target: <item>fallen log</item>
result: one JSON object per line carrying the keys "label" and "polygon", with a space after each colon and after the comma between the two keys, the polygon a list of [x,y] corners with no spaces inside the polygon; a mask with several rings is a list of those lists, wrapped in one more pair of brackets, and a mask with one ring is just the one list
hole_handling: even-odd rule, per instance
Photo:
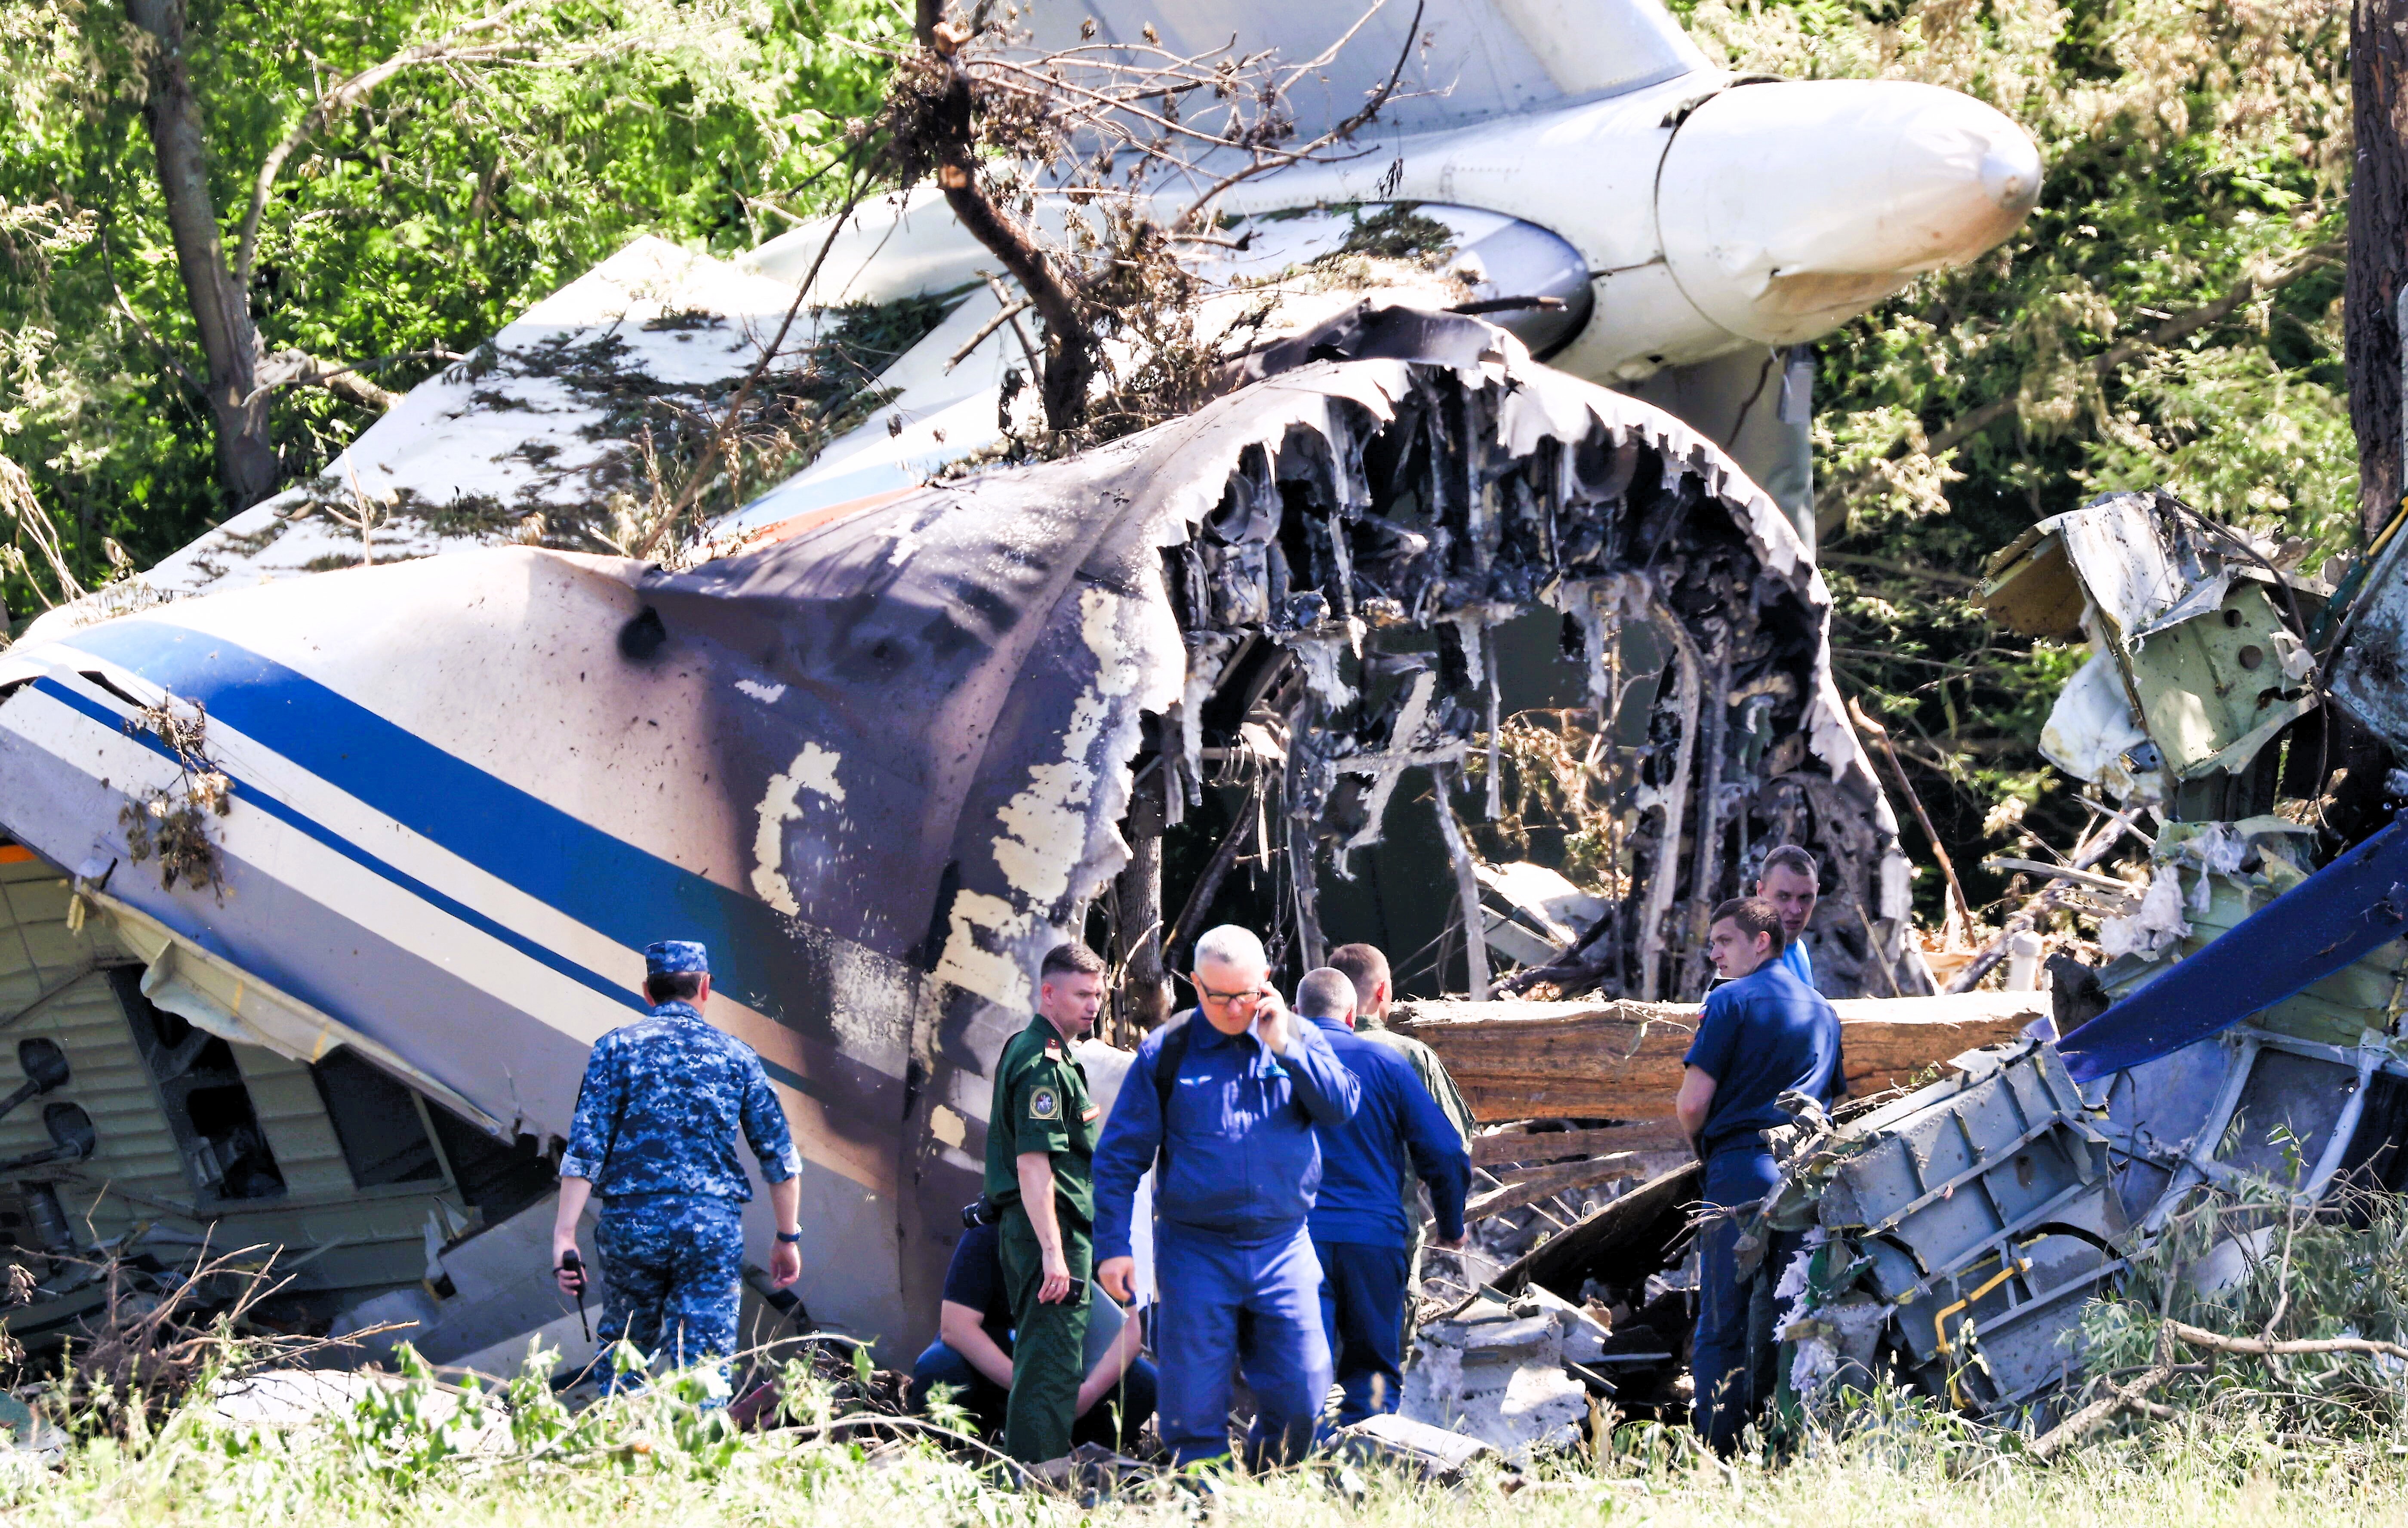
{"label": "fallen log", "polygon": [[1558,1164],[1522,1170],[1509,1177],[1498,1189],[1474,1196],[1465,1205],[1466,1222],[1476,1221],[1553,1197],[1556,1192],[1599,1185],[1619,1178],[1642,1178],[1647,1176],[1644,1166],[1654,1159],[1635,1152],[1622,1152],[1604,1158]]}
{"label": "fallen log", "polygon": [[[1648,1121],[1665,1115],[1681,1081],[1683,1060],[1700,1010],[1698,1005],[1608,1001],[1530,1003],[1438,1000],[1400,1005],[1388,1021],[1396,1030],[1428,1044],[1442,1059],[1479,1122],[1547,1117]],[[2049,1010],[2046,993],[1985,992],[1940,996],[1842,1000],[1833,1004],[1842,1021],[1848,1089],[1856,1097],[1896,1087],[1966,1050],[2009,1039]]]}
{"label": "fallen log", "polygon": [[1615,1152],[1641,1151],[1655,1152],[1686,1150],[1690,1142],[1674,1119],[1664,1118],[1591,1129],[1558,1131],[1502,1132],[1477,1136],[1472,1143],[1473,1164],[1489,1167],[1511,1164],[1539,1164],[1596,1157]]}

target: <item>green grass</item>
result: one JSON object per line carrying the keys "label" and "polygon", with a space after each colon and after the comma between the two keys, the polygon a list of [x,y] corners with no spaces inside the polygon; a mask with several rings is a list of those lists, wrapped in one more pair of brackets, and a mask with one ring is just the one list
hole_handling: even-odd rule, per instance
{"label": "green grass", "polygon": [[71,1447],[61,1469],[21,1473],[0,1497],[8,1524],[150,1528],[241,1522],[556,1525],[560,1528],[709,1528],[721,1524],[838,1525],[852,1528],[1132,1528],[1204,1521],[1267,1528],[1554,1528],[1578,1525],[1884,1524],[1891,1528],[2109,1528],[2401,1523],[2408,1509],[2408,1445],[2368,1439],[2306,1452],[2202,1421],[2110,1435],[2044,1469],[2019,1456],[2014,1441],[1907,1409],[1813,1442],[1785,1465],[1702,1461],[1684,1435],[1639,1427],[1618,1429],[1605,1460],[1567,1460],[1535,1468],[1513,1492],[1493,1469],[1452,1489],[1321,1468],[1229,1484],[1210,1506],[1176,1489],[1096,1507],[1001,1488],[926,1444],[858,1445],[810,1429],[737,1437],[676,1394],[637,1398],[571,1418],[537,1383],[512,1387],[513,1411],[497,1403],[445,1419],[439,1392],[423,1383],[357,1415],[287,1433],[242,1433],[189,1406],[130,1438],[94,1434]]}

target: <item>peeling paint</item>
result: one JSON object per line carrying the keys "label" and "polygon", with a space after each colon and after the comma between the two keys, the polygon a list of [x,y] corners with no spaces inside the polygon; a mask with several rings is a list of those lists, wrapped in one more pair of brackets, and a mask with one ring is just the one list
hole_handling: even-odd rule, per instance
{"label": "peeling paint", "polygon": [[810,791],[838,806],[844,801],[844,792],[836,773],[839,756],[814,742],[806,744],[786,772],[772,776],[756,813],[758,824],[752,850],[756,863],[750,880],[754,891],[766,903],[790,917],[798,916],[801,908],[783,871],[783,824],[802,819],[801,793]]}
{"label": "peeling paint", "polygon": [[1030,1008],[1035,995],[1028,973],[1016,951],[1043,927],[1038,920],[999,897],[967,890],[957,894],[950,911],[948,937],[933,976],[984,997],[1009,1010]]}

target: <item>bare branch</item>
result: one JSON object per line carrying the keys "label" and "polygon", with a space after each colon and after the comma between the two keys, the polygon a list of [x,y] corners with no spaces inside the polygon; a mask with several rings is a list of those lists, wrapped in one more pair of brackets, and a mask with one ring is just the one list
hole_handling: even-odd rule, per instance
{"label": "bare branch", "polygon": [[2029,1451],[2035,1459],[2046,1463],[2074,1444],[2105,1427],[2126,1410],[2140,1407],[2144,1396],[2172,1378],[2174,1366],[2163,1364],[2152,1368],[2126,1387],[2110,1387],[2107,1394],[2079,1409],[2033,1442]]}
{"label": "bare branch", "polygon": [[2282,1356],[2344,1353],[2380,1355],[2408,1361],[2408,1347],[2386,1341],[2358,1337],[2342,1337],[2324,1339],[2274,1340],[2229,1336],[2175,1321],[2168,1321],[2165,1325],[2173,1337],[2190,1345],[2246,1356]]}
{"label": "bare branch", "polygon": [[1314,158],[1337,143],[1345,141],[1372,121],[1393,96],[1418,34],[1427,0],[1417,0],[1413,20],[1407,30],[1407,39],[1385,83],[1362,107],[1326,133],[1298,150],[1261,154],[1254,162],[1212,185],[1192,204],[1178,224],[1184,230],[1200,226],[1198,220],[1213,201],[1237,185],[1268,170]]}
{"label": "bare branch", "polygon": [[467,360],[468,356],[438,348],[398,352],[336,366],[294,349],[277,351],[266,358],[262,372],[275,371],[244,399],[245,407],[278,388],[289,386],[320,386],[384,411],[398,404],[403,394],[382,388],[360,373],[406,361],[433,360],[453,363]]}
{"label": "bare branch", "polygon": [[948,358],[944,370],[949,372],[966,359],[991,336],[1012,322],[1020,313],[1032,306],[1025,297],[1010,301]]}
{"label": "bare branch", "polygon": [[[797,286],[796,295],[770,342],[736,392],[676,500],[650,529],[630,554],[637,559],[647,559],[699,495],[722,456],[752,394],[780,352],[835,242],[866,193],[867,181],[857,178],[843,204],[830,220],[829,231]],[[941,0],[921,0],[924,8]]]}

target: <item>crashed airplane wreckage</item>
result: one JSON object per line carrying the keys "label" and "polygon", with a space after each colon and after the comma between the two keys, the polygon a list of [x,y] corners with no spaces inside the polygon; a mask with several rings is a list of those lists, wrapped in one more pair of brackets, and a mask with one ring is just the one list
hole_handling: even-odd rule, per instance
{"label": "crashed airplane wreckage", "polygon": [[[1917,1091],[1808,1117],[1777,1188],[1744,1223],[1756,1247],[1771,1230],[1804,1234],[1810,1246],[1789,1266],[1761,1270],[1778,1288],[1778,1376],[1785,1392],[1812,1406],[1891,1375],[1977,1414],[2048,1419],[2083,1372],[2078,1318],[2203,1192],[2249,1186],[2304,1209],[2350,1186],[2408,1188],[2408,1053],[2400,1030],[2408,967],[2408,821],[2381,825],[2401,796],[2403,568],[2397,540],[2334,585],[2289,570],[2284,550],[2254,545],[2164,493],[2114,495],[2042,522],[1992,560],[1982,599],[1995,620],[2034,636],[2088,636],[2094,655],[2062,693],[2043,737],[2050,758],[2116,800],[2099,803],[2094,835],[2060,866],[2016,862],[2045,884],[2019,921],[2068,907],[2099,919],[2102,965],[2052,958],[2051,1021],[2041,1033],[1959,1055],[1953,1076]],[[1673,1207],[1695,1195],[1692,1168],[1614,1204],[1524,1261],[1555,1269],[1661,1267],[1679,1251]],[[2234,1283],[2272,1252],[2270,1221],[2243,1214],[2186,1277],[2202,1291]],[[2147,879],[2132,882],[2087,871],[2125,834],[2147,851]],[[1541,1269],[1515,1268],[1498,1284],[1516,1290]]]}
{"label": "crashed airplane wreckage", "polygon": [[1472,738],[1498,715],[1500,635],[1538,622],[1576,693],[1632,733],[1627,897],[1584,946],[1606,988],[1656,993],[1684,981],[1666,929],[1735,889],[1753,846],[1805,841],[1832,865],[1824,956],[1844,980],[1929,990],[1911,950],[1897,828],[1830,685],[1822,587],[1784,517],[1708,443],[1656,409],[1535,365],[1510,336],[1476,321],[1397,313],[1383,333],[1417,357],[1300,364],[1173,422],[1065,463],[989,474],[767,525],[740,551],[681,571],[524,548],[472,551],[245,588],[78,626],[0,655],[0,799],[13,931],[26,951],[7,1024],[60,1045],[75,1078],[55,1098],[90,1121],[55,1144],[26,1108],[0,1120],[22,1250],[61,1292],[40,1320],[73,1318],[73,1262],[95,1242],[132,1257],[208,1237],[283,1246],[298,1299],[338,1325],[405,1319],[437,1361],[509,1361],[509,1345],[575,1329],[538,1278],[549,1177],[589,1043],[638,1010],[639,948],[664,932],[708,940],[723,976],[712,1018],[760,1050],[796,1123],[816,1248],[800,1292],[810,1321],[906,1342],[928,1327],[959,1205],[973,1195],[990,1056],[1024,1020],[1038,956],[1231,771],[1270,772],[1268,845],[1286,850],[1279,919],[1301,959],[1351,930],[1323,905],[1404,814],[1426,814],[1450,851],[1409,894],[1478,898],[1458,818]]}
{"label": "crashed airplane wreckage", "polygon": [[[1832,867],[1810,938],[1834,994],[1927,994],[1895,823],[1831,690],[1811,536],[1809,358],[1790,347],[2009,236],[2039,195],[2038,148],[2000,114],[1955,93],[1896,81],[1769,81],[1713,69],[1654,0],[1388,9],[1347,50],[1342,18],[1196,3],[1173,17],[1097,0],[1045,22],[1201,50],[1230,35],[1321,63],[1297,121],[1310,137],[1407,65],[1373,154],[1259,177],[1229,197],[1222,284],[1283,286],[1312,340],[1254,358],[1234,396],[1083,460],[928,483],[999,446],[1023,350],[983,250],[928,193],[859,210],[757,400],[811,460],[657,568],[595,552],[642,550],[636,512],[668,458],[741,390],[830,230],[800,228],[731,262],[640,238],[407,395],[319,478],[246,510],[163,564],[46,616],[0,664],[0,1013],[32,1092],[0,1116],[0,1220],[38,1286],[10,1333],[55,1337],[99,1304],[98,1256],[174,1277],[197,1246],[280,1248],[283,1319],[314,1331],[398,1321],[436,1362],[514,1369],[532,1334],[579,1362],[579,1324],[543,1280],[554,1155],[587,1046],[635,1010],[641,945],[668,933],[709,939],[723,973],[711,1016],[761,1050],[797,1129],[815,1250],[789,1319],[909,1347],[924,1335],[982,1145],[986,1061],[1019,1020],[1036,951],[1101,905],[1140,978],[1160,943],[1242,903],[1297,960],[1344,937],[1412,951],[1455,925],[1461,976],[1634,1004],[1696,993],[1698,919],[1776,842],[1806,842]],[[1611,898],[1472,856],[1499,716],[1540,705],[1595,717],[1616,846]],[[1334,267],[1369,227],[1436,230],[1384,317]],[[1503,327],[1412,312],[1472,305]]]}

